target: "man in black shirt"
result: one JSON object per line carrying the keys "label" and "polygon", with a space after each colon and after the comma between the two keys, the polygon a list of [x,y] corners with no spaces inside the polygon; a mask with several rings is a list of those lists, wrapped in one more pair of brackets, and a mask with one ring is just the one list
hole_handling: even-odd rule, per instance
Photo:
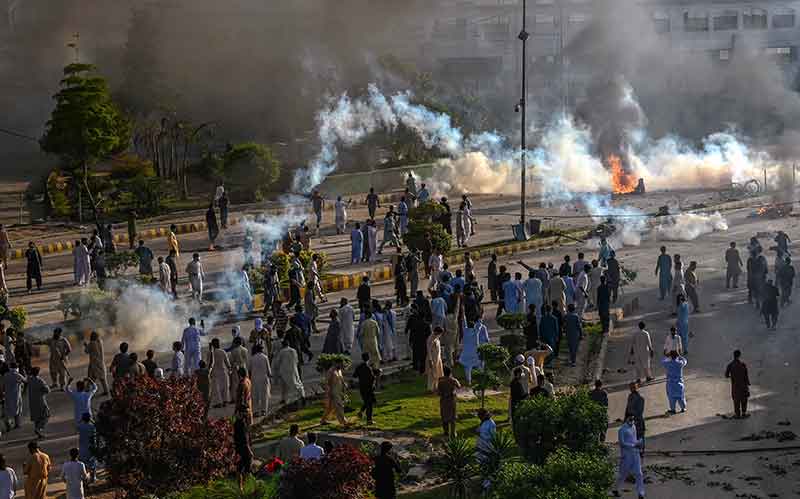
{"label": "man in black shirt", "polygon": [[419,311],[416,303],[411,305],[411,312],[406,325],[406,333],[409,339],[412,355],[412,362],[413,368],[421,374],[425,374],[427,353],[427,341],[431,333],[431,327]]}
{"label": "man in black shirt", "polygon": [[366,412],[368,426],[373,424],[373,408],[376,403],[375,389],[377,378],[377,374],[369,364],[369,354],[365,352],[362,355],[362,363],[354,370],[354,376],[358,381],[359,390],[362,400],[362,406],[359,412],[359,418],[363,418],[364,413]]}

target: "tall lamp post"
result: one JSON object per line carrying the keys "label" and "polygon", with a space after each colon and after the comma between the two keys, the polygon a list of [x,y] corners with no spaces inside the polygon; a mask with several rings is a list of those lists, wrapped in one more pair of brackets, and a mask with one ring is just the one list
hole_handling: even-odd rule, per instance
{"label": "tall lamp post", "polygon": [[521,114],[521,155],[520,159],[521,169],[521,194],[520,219],[519,228],[516,235],[516,239],[527,239],[526,230],[526,102],[527,98],[526,85],[526,43],[530,35],[526,30],[527,11],[526,6],[527,0],[522,0],[523,11],[522,14],[522,28],[517,38],[522,42],[522,53],[521,70],[522,74],[521,83],[521,97],[515,109],[515,110]]}

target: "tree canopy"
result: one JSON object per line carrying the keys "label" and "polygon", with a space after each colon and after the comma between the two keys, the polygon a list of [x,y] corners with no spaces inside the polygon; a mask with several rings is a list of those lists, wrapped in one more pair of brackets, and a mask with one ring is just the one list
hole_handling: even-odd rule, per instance
{"label": "tree canopy", "polygon": [[129,145],[131,133],[131,124],[111,99],[106,79],[96,74],[94,65],[74,63],[64,67],[64,77],[60,83],[61,89],[54,97],[56,104],[39,144],[44,152],[58,155],[70,167],[86,167],[101,159],[125,150]]}

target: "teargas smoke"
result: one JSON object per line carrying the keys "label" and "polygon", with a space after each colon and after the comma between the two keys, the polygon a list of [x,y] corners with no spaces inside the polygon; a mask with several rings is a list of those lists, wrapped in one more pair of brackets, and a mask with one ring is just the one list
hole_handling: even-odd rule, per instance
{"label": "teargas smoke", "polygon": [[703,235],[715,232],[728,230],[728,225],[726,220],[718,211],[710,215],[690,213],[684,213],[674,216],[668,217],[666,221],[659,223],[654,229],[657,239],[667,241],[691,241]]}
{"label": "teargas smoke", "polygon": [[[112,312],[115,318],[116,334],[126,339],[132,350],[153,349],[157,351],[169,351],[173,342],[181,337],[182,330],[188,326],[187,319],[194,316],[198,321],[203,318],[208,331],[219,321],[219,314],[212,305],[204,306],[195,301],[185,302],[178,302],[155,286],[136,285],[126,285],[115,301]],[[115,284],[111,281],[111,287]]]}

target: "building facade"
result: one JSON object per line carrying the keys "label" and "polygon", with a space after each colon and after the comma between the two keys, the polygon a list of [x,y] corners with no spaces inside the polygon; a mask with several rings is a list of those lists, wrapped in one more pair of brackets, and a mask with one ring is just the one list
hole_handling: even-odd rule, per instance
{"label": "building facade", "polygon": [[[636,15],[620,19],[620,23],[632,22],[647,23],[642,27],[680,57],[702,58],[710,64],[725,64],[744,52],[772,59],[784,68],[788,79],[797,75],[800,44],[800,1],[782,0],[743,1],[739,0],[612,0],[616,12],[626,12],[619,4],[629,2]],[[440,3],[438,13],[428,26],[429,35],[423,50],[431,67],[441,75],[459,78],[467,84],[482,87],[512,83],[508,91],[518,85],[521,63],[521,42],[516,38],[522,27],[522,0],[446,0]],[[569,54],[594,18],[608,13],[609,0],[527,0],[527,9],[529,98],[543,106],[558,104],[575,106],[585,93],[587,76],[578,65],[571,63]]]}

